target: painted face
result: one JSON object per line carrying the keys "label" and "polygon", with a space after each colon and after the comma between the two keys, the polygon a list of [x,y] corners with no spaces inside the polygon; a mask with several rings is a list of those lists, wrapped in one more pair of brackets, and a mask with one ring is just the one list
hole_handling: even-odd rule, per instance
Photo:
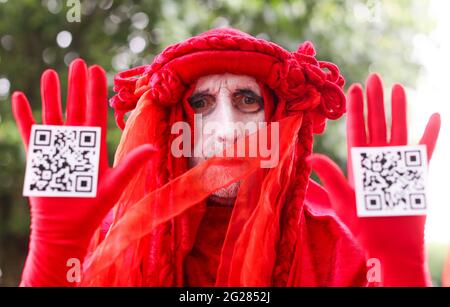
{"label": "painted face", "polygon": [[[194,142],[194,152],[201,152],[201,156],[193,157],[189,158],[189,164],[191,168],[202,162],[228,146],[234,143],[236,139],[252,133],[256,131],[258,124],[265,121],[264,105],[259,86],[255,79],[251,77],[242,75],[235,75],[226,73],[226,74],[204,76],[197,81],[194,91],[189,100],[189,102],[195,113],[201,115],[202,124],[198,122],[200,117],[196,116],[195,132],[197,136]],[[233,204],[239,188],[239,182],[237,182],[216,192],[209,198],[220,204]],[[213,129],[206,129],[207,126],[215,128]]]}

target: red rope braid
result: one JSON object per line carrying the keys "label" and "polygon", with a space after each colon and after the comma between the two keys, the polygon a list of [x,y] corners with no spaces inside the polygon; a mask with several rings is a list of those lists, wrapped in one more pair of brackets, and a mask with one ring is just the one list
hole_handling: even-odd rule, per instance
{"label": "red rope braid", "polygon": [[114,85],[113,89],[117,94],[113,96],[110,100],[110,105],[115,111],[115,117],[117,125],[122,129],[125,127],[124,116],[127,112],[135,108],[137,102],[140,97],[135,95],[135,91],[136,83],[140,75],[144,73],[146,69],[146,65],[121,72],[116,75],[114,79]]}
{"label": "red rope braid", "polygon": [[313,141],[312,138],[312,124],[308,114],[305,114],[300,132],[298,137],[299,141],[296,144],[296,149],[294,155],[294,165],[292,185],[288,190],[292,192],[287,195],[287,199],[283,208],[280,223],[280,241],[278,245],[277,256],[273,276],[273,286],[286,286],[293,261],[294,255],[295,245],[298,241],[297,237],[300,218],[303,211],[303,205],[310,174],[310,167],[305,162],[306,157],[311,154]]}

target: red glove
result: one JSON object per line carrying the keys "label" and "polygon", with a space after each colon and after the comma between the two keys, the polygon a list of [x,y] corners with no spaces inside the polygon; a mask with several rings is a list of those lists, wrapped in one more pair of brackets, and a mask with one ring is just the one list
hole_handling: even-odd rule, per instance
{"label": "red glove", "polygon": [[[108,164],[106,142],[107,116],[107,84],[104,70],[98,66],[91,66],[88,71],[84,61],[77,59],[70,65],[69,74],[66,125],[93,126],[101,127],[101,145],[97,196],[93,198],[47,197],[30,197],[31,219],[31,229],[29,251],[23,272],[21,286],[58,286],[75,285],[66,277],[73,263],[67,261],[72,258],[78,259],[82,263],[87,251],[90,240],[102,219],[116,202],[131,176],[150,156],[154,149],[148,144],[135,149],[124,162],[115,168],[110,168]],[[56,125],[63,125],[60,96],[60,85],[57,73],[52,70],[46,70],[43,74],[41,80],[42,112],[43,124]],[[12,107],[14,116],[26,148],[34,121],[28,101],[24,94],[20,92],[14,92],[12,99]]]}
{"label": "red glove", "polygon": [[[424,240],[424,228],[426,216],[373,217],[367,218],[358,218],[356,214],[356,204],[352,173],[351,159],[348,159],[348,181],[344,176],[339,167],[326,156],[315,154],[309,160],[313,169],[317,174],[328,191],[334,208],[343,221],[350,228],[366,251],[368,258],[377,258],[381,265],[381,285],[388,286],[430,286],[431,282],[426,263]],[[368,77],[366,91],[368,102],[368,136],[365,130],[363,89],[359,84],[355,84],[350,87],[348,95],[347,136],[348,154],[350,158],[350,148],[355,147],[388,146],[399,146],[407,144],[406,96],[403,87],[398,84],[392,88],[392,124],[390,141],[388,141],[384,107],[382,81],[378,75],[374,74]],[[428,158],[431,158],[437,139],[440,127],[440,114],[432,114],[420,143],[426,145]]]}

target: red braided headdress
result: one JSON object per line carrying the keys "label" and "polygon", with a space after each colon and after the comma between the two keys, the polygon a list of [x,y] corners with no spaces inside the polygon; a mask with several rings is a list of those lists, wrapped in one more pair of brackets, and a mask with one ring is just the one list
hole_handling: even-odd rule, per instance
{"label": "red braided headdress", "polygon": [[151,65],[139,67],[116,74],[114,90],[117,94],[109,102],[115,110],[116,122],[120,128],[124,128],[124,115],[135,108],[138,100],[144,92],[149,91],[153,101],[162,105],[168,106],[179,103],[188,86],[201,76],[226,72],[248,75],[254,77],[274,91],[277,97],[286,100],[286,114],[298,111],[315,111],[315,127],[323,127],[325,118],[338,119],[345,111],[345,97],[342,91],[344,80],[340,74],[337,66],[331,63],[316,60],[314,47],[309,41],[300,45],[297,51],[291,53],[273,43],[260,39],[255,38],[245,33],[232,29],[215,29],[207,32],[177,44],[170,46],[157,56]]}

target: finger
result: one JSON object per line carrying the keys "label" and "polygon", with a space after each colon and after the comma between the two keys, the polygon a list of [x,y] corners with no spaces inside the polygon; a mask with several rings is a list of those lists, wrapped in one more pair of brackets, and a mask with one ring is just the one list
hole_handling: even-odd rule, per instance
{"label": "finger", "polygon": [[85,117],[87,90],[87,67],[85,62],[81,59],[76,59],[71,63],[69,68],[68,87],[68,92],[66,114],[66,125],[81,125],[84,123]]}
{"label": "finger", "polygon": [[366,90],[368,102],[368,125],[369,129],[370,145],[375,146],[386,145],[386,125],[382,81],[378,74],[373,74],[369,76],[366,85]]}
{"label": "finger", "polygon": [[48,69],[42,74],[41,81],[42,112],[43,120],[43,124],[54,125],[63,125],[62,114],[60,90],[60,84],[58,74],[54,70]]}
{"label": "finger", "polygon": [[86,112],[86,125],[100,127],[101,129],[101,141],[100,164],[100,169],[106,169],[108,166],[108,161],[106,143],[107,117],[107,83],[105,71],[99,65],[94,65],[89,68],[88,73],[88,86]]}
{"label": "finger", "polygon": [[426,127],[423,135],[419,143],[419,144],[423,144],[426,145],[427,149],[427,154],[428,160],[429,162],[433,154],[439,133],[441,124],[441,121],[439,113],[434,113],[430,118]]}
{"label": "finger", "polygon": [[407,144],[408,135],[407,128],[407,106],[406,95],[403,86],[399,84],[395,84],[393,87],[391,97],[392,108],[391,131],[391,135],[390,144],[394,146],[405,145]]}
{"label": "finger", "polygon": [[30,105],[24,93],[20,92],[14,92],[12,96],[12,109],[13,115],[18,126],[21,137],[26,149],[27,149],[29,141],[32,126],[35,122],[32,113]]}
{"label": "finger", "polygon": [[98,65],[94,65],[89,68],[87,102],[86,115],[88,124],[94,126],[98,126],[102,128],[106,128],[107,124],[107,85],[106,74],[104,70]]}
{"label": "finger", "polygon": [[316,172],[326,190],[328,191],[332,205],[338,215],[350,229],[354,231],[356,228],[356,206],[354,192],[348,183],[344,175],[340,169],[331,159],[324,155],[318,154],[314,154],[307,158],[307,162],[311,164],[312,169]]}
{"label": "finger", "polygon": [[348,148],[357,147],[362,147],[367,146],[367,142],[366,129],[364,118],[364,103],[363,92],[362,88],[360,84],[354,84],[349,88],[348,95],[348,102],[347,125]]}
{"label": "finger", "polygon": [[353,176],[352,166],[351,159],[351,148],[356,147],[360,147],[367,146],[367,142],[366,127],[364,117],[364,103],[363,92],[362,88],[360,84],[354,84],[350,86],[348,93],[348,111],[346,124],[347,136],[347,171],[348,177],[350,184],[352,184]]}
{"label": "finger", "polygon": [[142,145],[130,152],[119,165],[112,169],[110,173],[104,182],[105,188],[103,192],[105,202],[113,206],[116,202],[129,182],[141,166],[142,166],[151,158],[156,151],[152,145],[146,144],[147,145]]}

